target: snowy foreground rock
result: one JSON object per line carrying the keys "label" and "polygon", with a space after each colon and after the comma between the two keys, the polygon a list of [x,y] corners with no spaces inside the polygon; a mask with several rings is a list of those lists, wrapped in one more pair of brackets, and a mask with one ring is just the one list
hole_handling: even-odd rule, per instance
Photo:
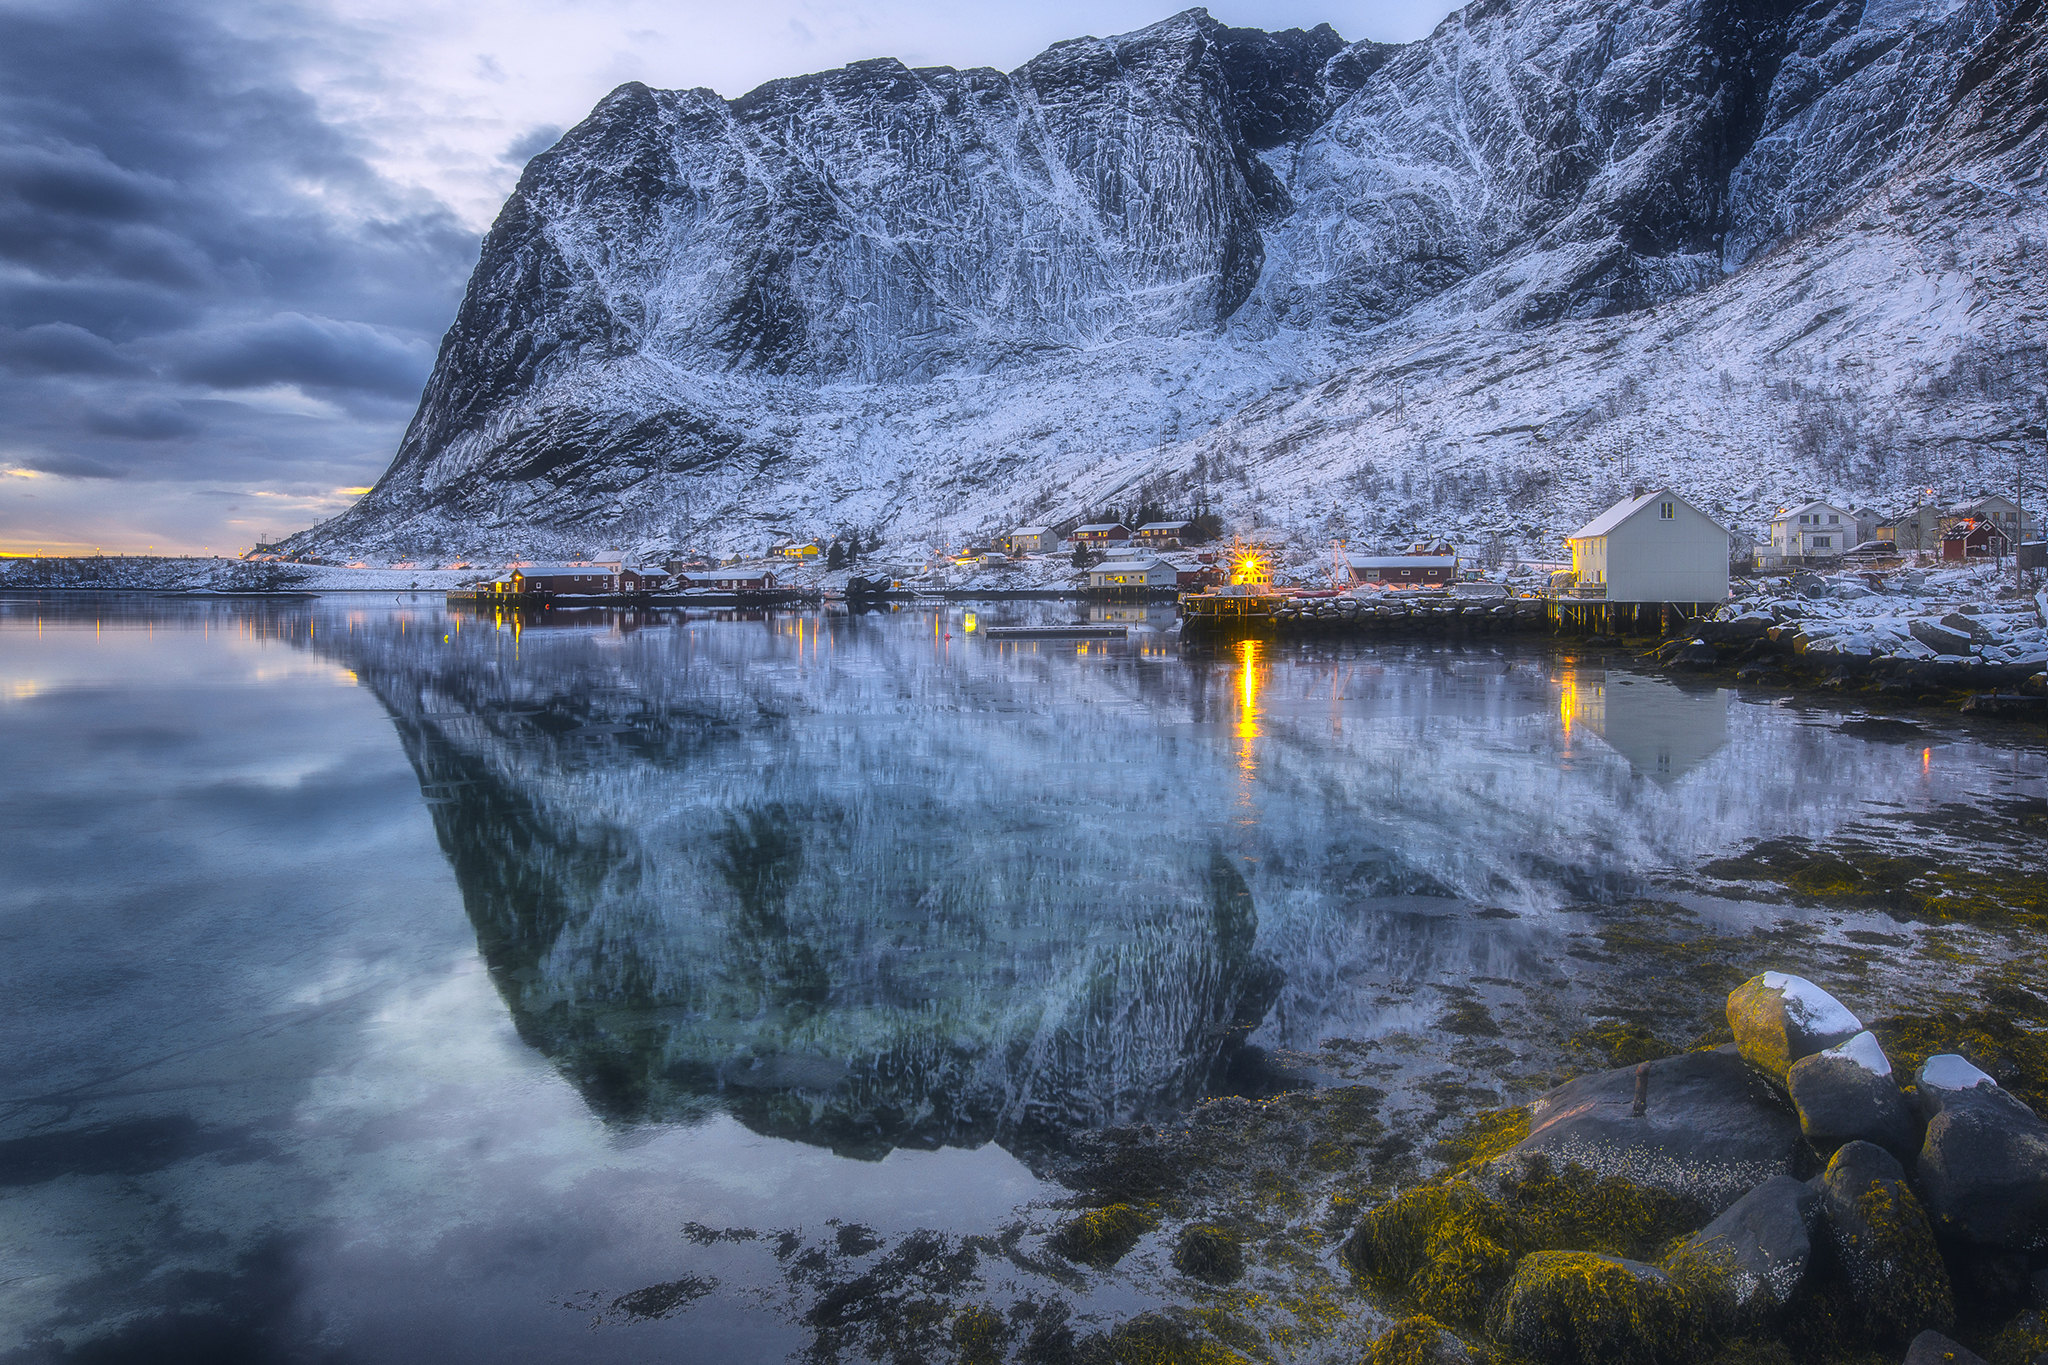
{"label": "snowy foreground rock", "polygon": [[1894,502],[1906,489],[2003,487],[2020,441],[2047,281],[2048,209],[2039,190],[2042,10],[2004,0],[1633,5],[1614,0],[1472,5],[1408,47],[1346,42],[1327,27],[1273,34],[1225,27],[1197,9],[1123,36],[1062,42],[1013,72],[906,67],[888,57],[769,84],[738,98],[625,84],[527,168],[496,222],[395,462],[356,508],[290,544],[334,559],[553,556],[593,544],[722,552],[846,528],[946,542],[1112,504],[1210,505],[1234,525],[1371,544],[1421,529],[1555,557],[1561,535],[1635,484],[1678,486],[1726,523],[1754,530],[1795,491]]}
{"label": "snowy foreground rock", "polygon": [[[1494,1155],[1405,1192],[1366,1214],[1344,1251],[1362,1277],[1414,1311],[1366,1351],[1367,1362],[1457,1358],[1461,1344],[1482,1358],[1490,1343],[1546,1365],[1599,1361],[1702,1361],[1733,1337],[1862,1359],[1874,1351],[1912,1362],[1976,1360],[1945,1334],[1994,1338],[1992,1358],[2030,1361],[2042,1324],[2026,1297],[2048,1269],[2048,1128],[2026,1105],[1961,1056],[1937,1053],[1917,1068],[1911,1106],[1877,1037],[1825,988],[1792,974],[1764,972],[1730,994],[1726,1010],[1737,1044],[1581,1078],[1539,1097],[1527,1108],[1528,1135]],[[1853,1134],[1882,1133],[1894,1150]]]}

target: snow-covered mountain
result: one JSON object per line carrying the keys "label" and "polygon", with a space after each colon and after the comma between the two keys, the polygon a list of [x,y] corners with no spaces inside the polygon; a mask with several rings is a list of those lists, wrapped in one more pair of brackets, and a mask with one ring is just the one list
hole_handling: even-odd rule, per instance
{"label": "snow-covered mountain", "polygon": [[415,418],[389,471],[352,511],[295,539],[294,549],[375,557],[552,553],[605,546],[751,550],[776,533],[880,532],[886,541],[941,541],[1121,503],[1208,504],[1234,523],[1372,541],[1427,528],[1542,551],[1629,485],[1671,482],[1742,528],[1795,492],[1887,503],[1928,485],[1953,494],[2008,485],[2043,374],[2048,234],[2048,23],[2041,0],[1478,0],[1414,45],[1345,44],[1332,30],[1232,30],[1195,9],[1124,37],[1063,42],[1010,74],[873,61],[764,86],[739,99],[624,85],[528,168],[493,229]]}

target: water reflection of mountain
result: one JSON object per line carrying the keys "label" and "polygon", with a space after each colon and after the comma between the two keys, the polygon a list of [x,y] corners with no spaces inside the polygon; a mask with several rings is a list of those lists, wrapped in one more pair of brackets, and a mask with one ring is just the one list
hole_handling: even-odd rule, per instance
{"label": "water reflection of mountain", "polygon": [[[939,618],[614,625],[597,616],[582,625],[516,632],[471,622],[425,632],[372,618],[318,638],[384,700],[415,763],[486,958],[522,1034],[575,1081],[596,1110],[631,1121],[725,1108],[760,1130],[870,1154],[900,1145],[1020,1140],[1162,1112],[1199,1095],[1244,1039],[1281,1046],[1372,1027],[1381,985],[1468,977],[1544,978],[1541,922],[1480,919],[1488,903],[1526,911],[1640,890],[1646,876],[1765,832],[1806,834],[1841,818],[1859,781],[1840,738],[1731,722],[1728,694],[1562,668],[1546,655],[1483,650],[1267,658],[1255,649],[1189,660],[1167,643],[990,645]],[[1796,793],[1771,776],[1807,750]]]}

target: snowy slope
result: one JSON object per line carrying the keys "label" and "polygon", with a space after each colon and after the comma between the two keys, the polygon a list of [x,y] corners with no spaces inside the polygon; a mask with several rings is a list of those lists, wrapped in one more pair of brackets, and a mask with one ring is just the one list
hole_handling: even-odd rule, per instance
{"label": "snowy slope", "polygon": [[2042,387],[2044,19],[2041,0],[1618,4],[1597,0],[1481,0],[1407,48],[1344,44],[1329,32],[1227,30],[1197,9],[1125,37],[1064,42],[1015,72],[911,70],[886,59],[766,86],[739,99],[623,86],[528,169],[496,226],[392,469],[352,511],[296,539],[298,550],[387,559],[568,552],[592,544],[744,551],[781,532],[946,540],[1139,499],[1214,506],[1237,524],[1373,541],[1434,529],[1544,555],[1588,512],[1632,486],[1670,481],[1743,530],[1794,493],[1887,504],[1930,484],[1953,494],[2009,484],[2027,395]]}

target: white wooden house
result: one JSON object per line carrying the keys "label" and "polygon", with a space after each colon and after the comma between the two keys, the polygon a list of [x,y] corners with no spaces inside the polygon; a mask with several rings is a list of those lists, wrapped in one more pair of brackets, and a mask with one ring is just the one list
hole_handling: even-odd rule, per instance
{"label": "white wooden house", "polygon": [[1003,538],[1005,547],[1010,554],[1038,553],[1050,550],[1056,546],[1059,536],[1050,526],[1027,526],[1014,529]]}
{"label": "white wooden house", "polygon": [[1668,488],[1621,501],[1568,537],[1573,563],[1571,595],[1623,603],[1719,603],[1728,597],[1729,531]]}
{"label": "white wooden house", "polygon": [[1115,558],[1094,566],[1090,571],[1090,586],[1094,588],[1135,587],[1173,587],[1179,582],[1180,569],[1172,563],[1161,558],[1146,557],[1142,558]]}
{"label": "white wooden house", "polygon": [[1782,509],[1770,523],[1770,552],[1780,560],[1802,560],[1835,557],[1860,542],[1856,514],[1834,505],[1813,501]]}

